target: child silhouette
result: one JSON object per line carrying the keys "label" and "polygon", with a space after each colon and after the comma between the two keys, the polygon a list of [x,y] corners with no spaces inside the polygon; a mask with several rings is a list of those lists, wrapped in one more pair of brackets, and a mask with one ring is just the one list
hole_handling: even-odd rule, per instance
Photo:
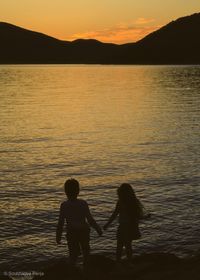
{"label": "child silhouette", "polygon": [[89,225],[95,229],[100,236],[102,235],[102,231],[92,216],[90,212],[89,207],[86,201],[78,198],[77,197],[79,193],[79,182],[74,179],[70,179],[65,182],[64,186],[67,200],[60,204],[60,212],[59,217],[56,234],[56,240],[57,244],[61,244],[62,230],[66,219],[66,224],[67,232],[66,237],[69,250],[69,260],[71,265],[75,265],[81,248],[83,256],[83,261],[84,265],[87,263],[90,251],[89,240],[90,242],[90,229]]}
{"label": "child silhouette", "polygon": [[117,239],[116,260],[119,262],[121,259],[123,247],[125,247],[127,259],[130,262],[132,258],[132,240],[140,239],[141,235],[139,229],[139,219],[143,214],[142,209],[142,205],[137,198],[133,189],[130,184],[124,183],[117,189],[118,198],[118,202],[117,200],[116,206],[111,216],[108,221],[104,226],[104,230],[106,230],[116,217],[119,215],[119,225],[117,231]]}

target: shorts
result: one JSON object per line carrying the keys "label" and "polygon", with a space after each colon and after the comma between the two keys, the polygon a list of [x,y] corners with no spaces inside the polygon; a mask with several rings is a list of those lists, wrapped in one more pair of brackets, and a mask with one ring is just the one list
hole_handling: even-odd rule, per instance
{"label": "shorts", "polygon": [[90,228],[88,227],[81,229],[68,229],[66,237],[70,255],[73,255],[78,256],[78,254],[79,256],[81,249],[84,254],[84,252],[88,252],[90,249],[89,245],[90,239]]}
{"label": "shorts", "polygon": [[86,228],[73,229],[75,228],[69,229],[68,228],[67,233],[66,237],[68,242],[74,242],[72,241],[83,242],[89,242],[90,238],[90,228],[88,227],[84,227]]}

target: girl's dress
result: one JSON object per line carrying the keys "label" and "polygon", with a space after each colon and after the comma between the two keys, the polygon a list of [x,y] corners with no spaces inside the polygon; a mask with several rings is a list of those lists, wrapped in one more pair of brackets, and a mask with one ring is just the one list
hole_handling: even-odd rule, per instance
{"label": "girl's dress", "polygon": [[117,232],[117,239],[123,242],[131,242],[129,241],[140,239],[141,235],[139,228],[139,222],[140,210],[138,205],[134,205],[133,203],[129,204],[120,203],[118,200],[116,207],[119,213],[119,224]]}

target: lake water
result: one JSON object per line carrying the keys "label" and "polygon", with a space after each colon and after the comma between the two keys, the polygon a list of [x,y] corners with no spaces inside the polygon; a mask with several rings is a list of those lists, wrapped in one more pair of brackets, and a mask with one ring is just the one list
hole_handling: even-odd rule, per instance
{"label": "lake water", "polygon": [[[199,233],[200,229],[200,116],[200,66],[103,66],[67,65],[7,66],[0,66],[0,154],[1,158],[0,195],[0,250],[1,267],[18,268],[34,268],[35,263],[67,255],[66,242],[63,234],[63,246],[58,247],[55,242],[55,231],[60,203],[65,199],[63,184],[67,178],[73,177],[79,180],[81,185],[80,197],[86,199],[97,222],[103,226],[113,209],[117,198],[115,189],[123,182],[131,183],[142,202],[152,214],[152,219],[141,222],[142,239],[133,244],[134,254],[140,254],[146,252],[171,252],[181,256],[190,255],[200,249]],[[114,256],[116,242],[115,237],[117,221],[104,234],[100,239],[92,229],[91,236],[92,252]]]}

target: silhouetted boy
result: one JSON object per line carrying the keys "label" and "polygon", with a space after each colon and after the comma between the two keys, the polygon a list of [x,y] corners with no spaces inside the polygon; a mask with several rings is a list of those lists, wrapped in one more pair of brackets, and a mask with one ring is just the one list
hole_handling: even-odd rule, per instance
{"label": "silhouetted boy", "polygon": [[86,201],[81,199],[77,199],[79,192],[79,182],[74,179],[70,179],[65,182],[64,188],[68,199],[62,203],[61,202],[60,208],[60,212],[59,219],[57,227],[56,238],[57,244],[60,244],[62,235],[63,226],[66,219],[67,230],[67,234],[66,234],[69,251],[69,256],[70,262],[73,266],[75,264],[81,248],[83,256],[83,261],[85,265],[87,263],[90,251],[89,240],[90,242],[90,229],[89,225],[93,227],[101,237],[102,231],[92,216],[89,209],[88,205]]}

